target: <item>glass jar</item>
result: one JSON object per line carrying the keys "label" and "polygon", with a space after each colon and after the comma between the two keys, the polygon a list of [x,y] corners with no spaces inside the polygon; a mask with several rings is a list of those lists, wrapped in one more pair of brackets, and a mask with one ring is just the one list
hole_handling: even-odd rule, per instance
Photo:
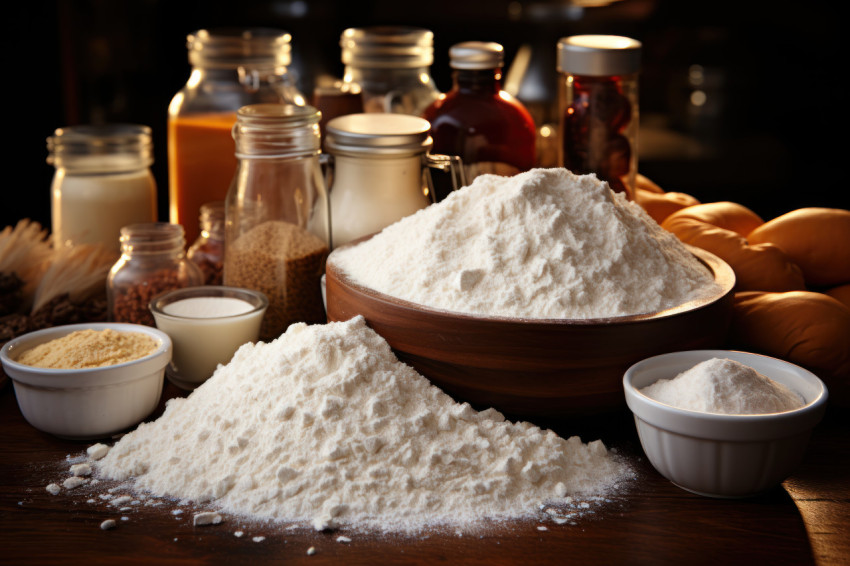
{"label": "glass jar", "polygon": [[456,190],[465,184],[462,163],[456,156],[436,155],[428,153],[433,144],[428,121],[418,117],[399,114],[376,114],[362,113],[337,117],[326,124],[325,148],[330,155],[329,164],[334,174],[330,192],[333,246],[337,246],[378,231],[400,219],[432,204],[433,184],[428,167],[437,168],[449,172],[452,185]]}
{"label": "glass jar", "polygon": [[294,322],[323,323],[326,319],[321,295],[320,280],[329,251],[330,227],[328,200],[320,163],[319,112],[314,107],[274,104],[244,106],[238,112],[233,132],[239,165],[226,199],[224,285],[262,291],[270,301],[260,330],[260,339],[266,341],[276,338]]}
{"label": "glass jar", "polygon": [[[456,44],[450,48],[450,64],[453,69],[453,88],[425,109],[423,117],[431,123],[431,132],[434,142],[433,150],[437,153],[456,155],[462,159],[467,183],[479,175],[487,173],[509,176],[534,168],[536,156],[535,144],[536,132],[534,122],[528,110],[515,98],[502,89],[503,48],[499,43],[473,41]],[[435,201],[439,201],[447,196],[440,183],[436,183]]]}
{"label": "glass jar", "polygon": [[157,221],[157,187],[150,168],[153,162],[151,131],[147,126],[124,124],[100,125],[87,125],[59,128],[47,139],[48,161],[56,170],[52,181],[51,216],[54,242],[58,244],[101,244],[118,255],[120,230],[124,225]]}
{"label": "glass jar", "polygon": [[198,266],[204,275],[204,285],[221,285],[223,281],[223,270],[225,227],[225,208],[224,201],[215,201],[201,206],[200,219],[201,233],[187,251],[187,258]]}
{"label": "glass jar", "polygon": [[184,251],[185,242],[182,225],[158,222],[135,224],[122,227],[120,239],[122,254],[107,276],[107,293],[108,315],[110,321],[134,323],[156,326],[148,305],[151,299],[159,293],[173,289],[203,284],[203,275],[197,266],[186,259]]}
{"label": "glass jar", "polygon": [[371,27],[346,29],[342,34],[340,42],[342,63],[345,64],[343,82],[350,85],[350,89],[359,89],[362,96],[363,112],[386,112],[408,114],[419,116],[440,94],[430,74],[430,67],[433,62],[433,33],[429,30],[412,27],[394,26]]}
{"label": "glass jar", "polygon": [[559,91],[560,131],[559,164],[578,174],[594,173],[601,179],[608,182],[612,190],[625,193],[629,198],[633,197],[637,168],[638,98],[638,75],[640,67],[641,42],[627,37],[599,35],[579,35],[560,39],[558,46],[558,70],[561,76]]}
{"label": "glass jar", "polygon": [[173,98],[168,108],[169,221],[184,225],[187,241],[194,241],[200,231],[198,221],[200,208],[203,203],[219,200],[224,200],[237,165],[231,133],[239,107],[256,103],[284,103],[302,105],[307,102],[296,87],[288,69],[291,62],[291,35],[271,28],[243,30],[201,30],[188,36],[187,47],[192,70],[187,83]]}

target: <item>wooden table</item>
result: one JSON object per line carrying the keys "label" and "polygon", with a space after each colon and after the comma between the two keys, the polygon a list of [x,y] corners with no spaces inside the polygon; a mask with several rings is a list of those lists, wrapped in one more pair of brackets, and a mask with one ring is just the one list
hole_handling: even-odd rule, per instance
{"label": "wooden table", "polygon": [[[349,534],[351,542],[337,542],[338,533],[318,533],[308,528],[289,529],[267,524],[247,524],[229,519],[217,526],[192,527],[192,509],[175,516],[173,507],[136,506],[122,513],[82,488],[50,496],[44,486],[68,476],[66,455],[80,455],[89,444],[58,439],[29,427],[19,411],[10,382],[0,390],[0,490],[0,564],[206,564],[255,564],[260,563],[317,564],[688,564],[850,564],[850,411],[831,406],[824,421],[816,428],[803,465],[783,486],[755,499],[735,500],[708,499],[679,489],[660,476],[645,459],[627,410],[602,419],[542,424],[565,436],[579,434],[585,442],[599,438],[633,462],[637,477],[626,492],[571,525],[540,521],[521,521],[480,534],[462,536],[449,532],[406,537]],[[105,531],[98,527],[105,519],[117,519],[117,528]],[[180,394],[175,387],[167,385],[163,399]]]}

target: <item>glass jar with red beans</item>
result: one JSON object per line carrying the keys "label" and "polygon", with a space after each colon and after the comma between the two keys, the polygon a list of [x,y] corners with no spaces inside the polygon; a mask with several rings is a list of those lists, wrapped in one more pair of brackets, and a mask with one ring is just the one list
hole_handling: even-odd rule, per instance
{"label": "glass jar with red beans", "polygon": [[560,74],[559,99],[560,123],[559,164],[577,174],[595,173],[600,179],[608,182],[612,190],[624,193],[632,199],[637,171],[638,91],[641,43],[628,37],[604,35],[578,35],[562,38],[558,43],[557,67]]}

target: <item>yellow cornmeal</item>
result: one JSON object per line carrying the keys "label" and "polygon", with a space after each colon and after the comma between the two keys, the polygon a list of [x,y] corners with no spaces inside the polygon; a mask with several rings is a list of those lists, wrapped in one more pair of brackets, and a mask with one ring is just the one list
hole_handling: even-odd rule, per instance
{"label": "yellow cornmeal", "polygon": [[26,351],[17,359],[18,363],[36,367],[60,369],[76,369],[93,368],[113,365],[141,358],[153,352],[159,346],[154,339],[144,334],[135,332],[119,332],[111,329],[97,330],[87,329],[73,332],[65,336],[40,345]]}

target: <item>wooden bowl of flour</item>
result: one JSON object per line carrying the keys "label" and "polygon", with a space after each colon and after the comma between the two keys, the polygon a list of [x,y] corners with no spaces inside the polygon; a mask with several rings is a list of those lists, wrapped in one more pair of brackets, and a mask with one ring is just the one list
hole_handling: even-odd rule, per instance
{"label": "wooden bowl of flour", "polygon": [[362,314],[373,329],[387,340],[400,360],[410,365],[456,399],[482,407],[493,407],[510,415],[556,417],[600,414],[625,408],[622,380],[624,373],[632,364],[651,356],[674,351],[717,348],[723,344],[731,319],[734,273],[726,263],[712,254],[696,248],[689,248],[695,257],[712,272],[721,290],[714,295],[656,313],[601,319],[571,320],[539,320],[476,316],[432,309],[383,294],[354,283],[334,263],[334,252],[329,256],[326,269],[327,316],[329,321],[343,321]]}

